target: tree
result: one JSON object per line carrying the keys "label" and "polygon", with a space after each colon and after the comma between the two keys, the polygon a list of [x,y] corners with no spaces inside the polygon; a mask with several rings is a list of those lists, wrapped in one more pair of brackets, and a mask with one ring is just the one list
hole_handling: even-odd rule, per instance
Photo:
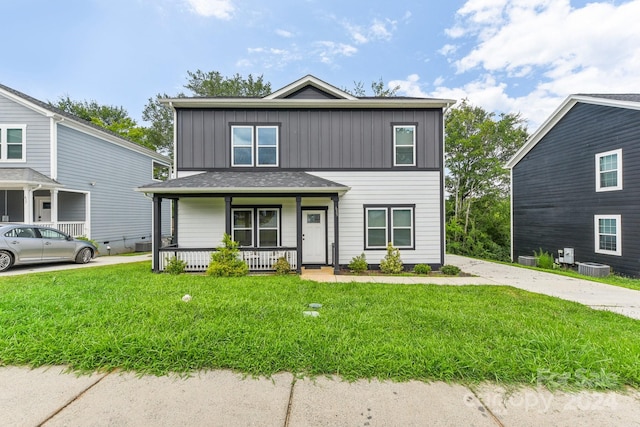
{"label": "tree", "polygon": [[[219,97],[232,97],[236,96],[249,97],[262,97],[271,93],[271,83],[265,82],[262,75],[255,78],[250,74],[245,78],[238,74],[226,78],[216,71],[204,72],[198,69],[195,73],[187,70],[188,80],[184,87],[190,91],[189,95],[179,93],[176,98],[188,96]],[[154,145],[158,151],[171,157],[173,156],[173,113],[172,108],[160,102],[162,98],[171,98],[166,94],[157,94],[155,98],[149,98],[142,114],[143,120],[151,124],[147,128],[147,139]]]}
{"label": "tree", "polygon": [[[381,77],[377,82],[373,81],[371,84],[371,88],[374,97],[391,97],[396,96],[397,91],[400,89],[400,86],[396,86],[392,88],[387,89]],[[358,82],[354,82],[354,90],[343,89],[347,92],[355,96],[359,97],[363,97],[367,96],[366,91],[364,88],[364,84],[360,81]]]}
{"label": "tree", "polygon": [[[489,253],[504,258],[503,248],[508,244],[508,216],[504,217],[505,199],[508,204],[509,188],[509,175],[503,164],[524,144],[527,137],[527,131],[523,120],[519,114],[500,114],[496,120],[494,114],[469,104],[466,99],[459,106],[449,111],[445,119],[446,144],[445,167],[448,171],[445,184],[449,197],[447,204],[447,238],[449,250],[455,253],[464,253],[478,256]],[[507,226],[492,226],[494,220],[506,221]]]}
{"label": "tree", "polygon": [[59,98],[55,103],[49,102],[50,105],[108,130],[134,142],[151,149],[155,149],[154,145],[148,141],[146,129],[138,125],[136,121],[129,116],[127,111],[121,106],[99,105],[95,100],[87,101],[74,101],[67,95]]}
{"label": "tree", "polygon": [[271,83],[265,82],[262,75],[255,78],[250,74],[245,78],[238,74],[228,77],[224,77],[217,71],[204,72],[198,69],[196,72],[186,71],[189,77],[188,82],[184,87],[192,92],[195,96],[214,97],[222,96],[227,97],[263,97],[271,93]]}

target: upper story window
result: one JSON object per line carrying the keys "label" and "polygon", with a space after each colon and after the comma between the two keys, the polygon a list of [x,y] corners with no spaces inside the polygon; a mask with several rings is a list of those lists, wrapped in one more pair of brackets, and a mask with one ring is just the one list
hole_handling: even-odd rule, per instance
{"label": "upper story window", "polygon": [[622,183],[622,149],[618,149],[612,151],[596,154],[595,158],[596,168],[596,192],[620,190],[623,188]]}
{"label": "upper story window", "polygon": [[165,181],[169,179],[170,173],[170,168],[168,165],[160,163],[153,161],[152,164],[152,169],[153,179],[159,181]]}
{"label": "upper story window", "polygon": [[25,160],[25,149],[26,127],[25,125],[0,125],[0,161],[7,162],[19,162]]}
{"label": "upper story window", "polygon": [[393,132],[394,154],[394,166],[416,166],[415,156],[416,157],[416,125],[393,125]]}
{"label": "upper story window", "polygon": [[278,166],[278,149],[279,145],[278,126],[243,126],[232,126],[231,131],[231,142],[232,146],[231,155],[231,165],[237,167],[250,167],[254,166],[263,167],[274,167]]}

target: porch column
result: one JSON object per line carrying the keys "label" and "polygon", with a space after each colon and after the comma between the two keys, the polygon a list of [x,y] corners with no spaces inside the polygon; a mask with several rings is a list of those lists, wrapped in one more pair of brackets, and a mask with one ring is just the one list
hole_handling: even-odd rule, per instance
{"label": "porch column", "polygon": [[339,255],[339,198],[337,194],[331,196],[333,202],[334,210],[334,260],[334,274],[340,274]]}
{"label": "porch column", "polygon": [[178,240],[178,207],[179,199],[176,198],[171,201],[172,203],[172,215],[171,232],[173,237],[172,244],[177,244]]}
{"label": "porch column", "polygon": [[153,251],[153,260],[152,271],[156,273],[160,273],[160,249],[162,237],[162,208],[161,210],[162,202],[162,198],[154,194],[153,199],[153,237],[152,241]]}
{"label": "porch column", "polygon": [[50,189],[51,201],[51,216],[50,220],[54,225],[54,227],[58,227],[58,193],[59,193],[58,189],[52,189],[51,191]]}
{"label": "porch column", "polygon": [[232,232],[232,219],[231,206],[232,198],[229,196],[225,196],[225,233],[230,236],[231,236]]}
{"label": "porch column", "polygon": [[24,209],[23,217],[23,223],[29,224],[34,222],[33,201],[33,193],[32,189],[28,187],[23,187],[24,201],[23,211]]}
{"label": "porch column", "polygon": [[302,215],[301,200],[301,196],[296,196],[296,240],[297,262],[297,268],[296,270],[298,274],[301,274],[302,264],[302,246],[303,242],[302,227]]}

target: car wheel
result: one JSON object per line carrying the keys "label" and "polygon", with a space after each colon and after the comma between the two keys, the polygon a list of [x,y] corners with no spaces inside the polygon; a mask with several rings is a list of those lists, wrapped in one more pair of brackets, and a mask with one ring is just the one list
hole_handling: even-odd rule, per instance
{"label": "car wheel", "polygon": [[0,251],[0,272],[4,271],[8,269],[12,266],[13,262],[13,258],[12,254],[6,251]]}
{"label": "car wheel", "polygon": [[76,257],[75,262],[80,264],[84,264],[88,263],[91,259],[92,257],[92,253],[91,249],[87,248],[82,248],[78,253]]}

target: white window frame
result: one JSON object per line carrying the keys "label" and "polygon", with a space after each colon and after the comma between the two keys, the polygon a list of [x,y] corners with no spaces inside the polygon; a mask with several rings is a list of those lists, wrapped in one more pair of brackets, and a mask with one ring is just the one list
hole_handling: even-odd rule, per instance
{"label": "white window frame", "polygon": [[[365,206],[365,226],[364,230],[365,250],[370,250],[385,249],[390,241],[395,248],[411,250],[415,249],[415,205],[400,205],[373,205]],[[411,227],[396,227],[393,223],[393,212],[402,210],[406,210],[410,211],[411,217]],[[369,235],[368,231],[371,229],[385,229],[385,242],[384,246],[374,246],[369,244]],[[385,227],[369,227],[368,214],[371,210],[376,211],[385,211]],[[397,229],[405,229],[410,228],[411,244],[400,246],[394,244],[394,231]]]}
{"label": "white window frame", "polygon": [[[255,158],[255,165],[258,167],[279,167],[279,127],[272,125],[260,125],[255,127]],[[276,154],[275,155],[275,164],[260,164],[259,160],[259,156],[260,148],[272,148],[275,147]],[[259,136],[259,129],[275,129],[275,145],[260,145]]]}
{"label": "white window frame", "polygon": [[[22,163],[26,161],[26,130],[27,126],[23,124],[0,124],[0,162],[5,163]],[[10,129],[18,129],[22,130],[22,141],[21,145],[22,149],[22,157],[19,159],[8,159],[8,153],[7,130]]]}
{"label": "white window frame", "polygon": [[[380,206],[376,207],[365,207],[365,249],[383,249],[387,247],[389,233],[388,229],[389,219],[389,211],[388,207]],[[368,230],[373,229],[379,230],[380,229],[384,229],[385,239],[385,244],[381,246],[376,246],[370,245],[369,240],[369,235]],[[383,211],[385,216],[384,227],[369,227],[368,215],[369,211]]]}
{"label": "white window frame", "polygon": [[[414,213],[415,211],[413,207],[392,207],[390,210],[390,215],[389,219],[390,225],[390,233],[391,235],[390,240],[395,247],[400,248],[414,248],[414,234],[415,229],[414,224]],[[393,222],[394,220],[394,212],[397,211],[407,211],[407,209],[410,213],[410,218],[411,222],[409,227],[403,226],[395,226]],[[410,244],[403,246],[397,246],[394,244],[395,240],[395,230],[399,230],[402,229],[410,229]]]}
{"label": "white window frame", "polygon": [[[235,125],[231,127],[231,167],[253,167],[254,163],[254,145],[255,133],[254,126],[244,125]],[[251,140],[249,145],[240,145],[236,146],[234,143],[234,129],[239,129],[241,128],[247,128],[251,129]],[[236,164],[235,159],[235,147],[250,147],[251,153],[251,161],[249,165],[243,164]]]}
{"label": "white window frame", "polygon": [[[413,124],[399,124],[397,125],[393,125],[393,164],[400,167],[405,166],[416,166],[416,138],[417,126]],[[413,128],[412,160],[412,164],[405,163],[399,164],[397,157],[397,150],[400,146],[405,148],[408,146],[401,146],[397,145],[397,138],[396,140],[397,133],[398,128]]]}
{"label": "white window frame", "polygon": [[[231,226],[232,230],[232,239],[236,242],[235,236],[236,230],[241,230],[243,231],[250,230],[251,234],[251,246],[241,246],[244,247],[258,248],[263,247],[260,241],[260,230],[276,230],[277,234],[276,241],[276,247],[281,246],[282,233],[281,232],[281,207],[275,206],[264,206],[260,207],[252,206],[238,206],[232,208],[232,222]],[[239,227],[235,227],[233,220],[234,213],[240,211],[245,212],[249,212],[251,217],[251,228]],[[276,227],[260,227],[259,214],[262,211],[276,211]]]}
{"label": "white window frame", "polygon": [[[231,125],[231,167],[279,167],[279,125]],[[234,145],[234,130],[240,128],[251,129],[251,140],[249,145]],[[238,147],[251,148],[251,160],[250,164],[236,164],[235,155],[235,148]],[[261,164],[259,161],[259,153],[261,148],[275,148],[276,153],[275,158],[275,164]],[[260,145],[259,138],[259,129],[275,129],[275,145]]]}
{"label": "white window frame", "polygon": [[[595,253],[618,256],[622,256],[621,219],[621,215],[594,215],[594,249]],[[615,235],[616,241],[616,249],[615,251],[603,249],[600,248],[600,219],[610,219],[615,220],[616,224],[616,231]],[[611,234],[605,234],[608,235],[613,235]]]}
{"label": "white window frame", "polygon": [[[595,154],[595,168],[596,176],[595,174],[596,184],[596,192],[615,191],[623,189],[622,157],[622,149],[613,150]],[[606,172],[611,172],[614,170],[606,171],[600,171],[600,159],[611,155],[616,155],[617,157],[616,167],[617,177],[617,185],[615,186],[603,187],[601,181],[601,173]]]}
{"label": "white window frame", "polygon": [[[249,230],[251,233],[251,245],[247,247],[253,247],[255,240],[254,230],[255,224],[255,214],[253,208],[233,208],[231,213],[232,217],[231,223],[232,233],[232,240],[239,241],[235,238],[236,230],[243,231]],[[239,211],[244,212],[250,212],[251,220],[251,227],[248,228],[244,227],[236,227],[233,220],[234,213]]]}

